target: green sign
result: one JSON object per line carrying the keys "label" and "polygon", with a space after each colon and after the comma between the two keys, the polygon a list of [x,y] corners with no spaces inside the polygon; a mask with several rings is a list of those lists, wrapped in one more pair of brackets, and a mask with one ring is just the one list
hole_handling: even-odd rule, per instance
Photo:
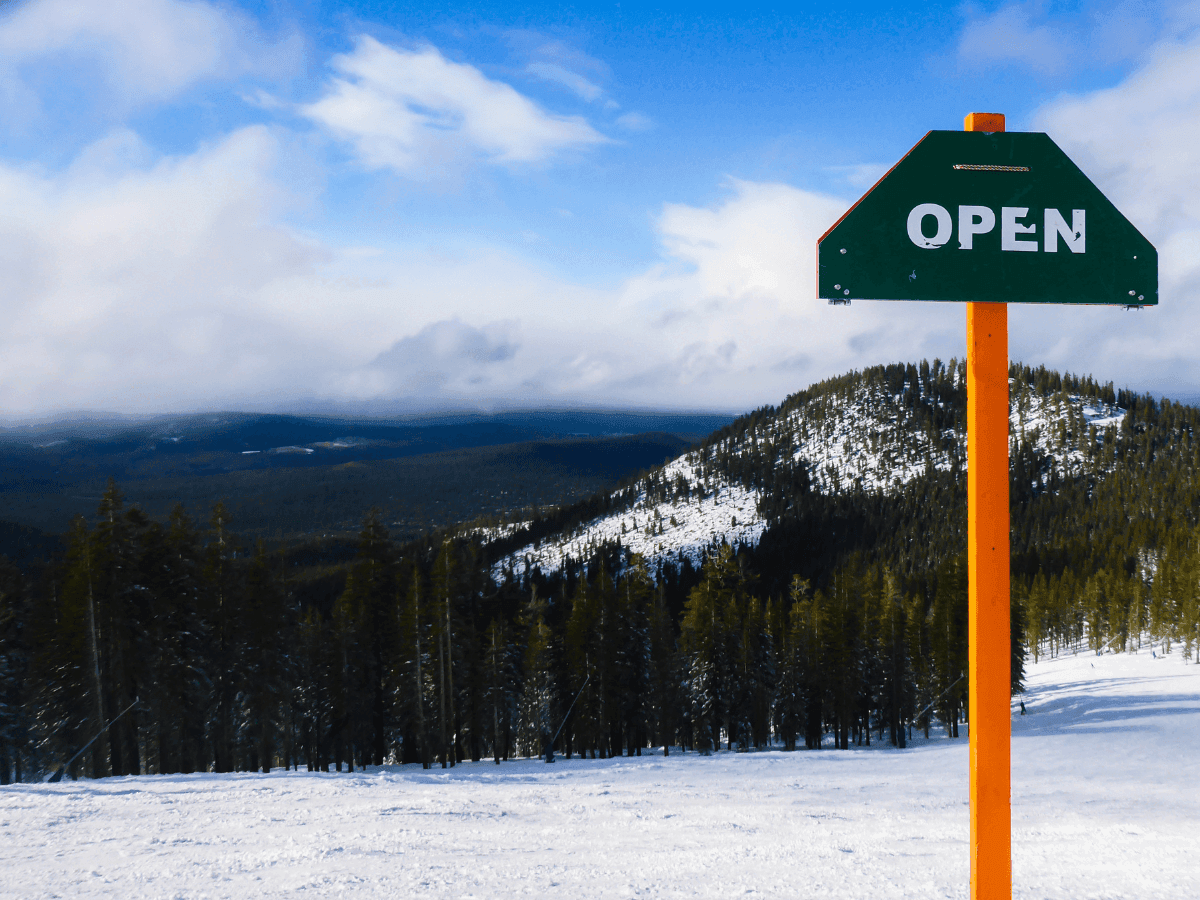
{"label": "green sign", "polygon": [[1158,303],[1157,251],[1045,133],[931,131],[818,241],[818,296],[833,301],[872,299],[978,302],[1154,305]]}

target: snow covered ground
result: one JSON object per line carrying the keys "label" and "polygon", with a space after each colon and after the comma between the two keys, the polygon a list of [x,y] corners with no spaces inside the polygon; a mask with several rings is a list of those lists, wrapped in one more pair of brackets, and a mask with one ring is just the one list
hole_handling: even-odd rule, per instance
{"label": "snow covered ground", "polygon": [[[967,744],[938,737],[901,752],[880,745],[839,751],[651,755],[602,761],[469,763],[448,771],[395,766],[365,773],[150,777],[0,788],[0,897],[242,898],[247,897],[621,898],[644,897],[915,898],[968,897]],[[1019,898],[1186,898],[1200,896],[1200,666],[1184,664],[1179,653],[1153,658],[1149,649],[1135,655],[1076,655],[1031,666],[1025,716],[1013,716],[1014,895]]]}

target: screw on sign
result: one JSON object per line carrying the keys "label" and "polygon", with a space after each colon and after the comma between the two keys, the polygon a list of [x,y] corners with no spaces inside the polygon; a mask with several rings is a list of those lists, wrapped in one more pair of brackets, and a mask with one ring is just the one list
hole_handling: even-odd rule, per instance
{"label": "screw on sign", "polygon": [[966,118],[963,132],[931,131],[820,238],[817,245],[817,296],[839,305],[855,299],[951,301],[967,303],[969,648],[971,895],[974,900],[1011,898],[1010,721],[1010,636],[1008,303],[1109,304],[1136,308],[1158,304],[1157,251],[1046,134],[1005,132],[1003,114],[971,113]]}

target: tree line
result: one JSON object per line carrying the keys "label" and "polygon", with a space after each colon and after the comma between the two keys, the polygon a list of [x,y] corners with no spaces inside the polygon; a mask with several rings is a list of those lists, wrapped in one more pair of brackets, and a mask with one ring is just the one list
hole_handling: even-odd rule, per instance
{"label": "tree line", "polygon": [[[0,780],[33,778],[65,762],[110,721],[117,720],[70,768],[73,776],[295,768],[343,770],[392,761],[430,766],[554,753],[602,758],[657,747],[709,753],[717,749],[848,747],[879,740],[904,747],[915,732],[958,734],[967,709],[965,503],[959,458],[893,492],[815,491],[801,466],[779,466],[781,421],[799,411],[872,392],[906,408],[905,420],[947,442],[966,411],[959,365],[933,363],[856,372],[739,420],[710,439],[709,475],[751,481],[761,488],[768,529],[756,547],[718,546],[698,567],[683,558],[652,563],[625,553],[618,539],[552,573],[507,570],[499,561],[531,533],[541,538],[629,501],[636,485],[548,513],[520,537],[485,543],[468,528],[399,543],[374,512],[364,519],[351,563],[315,557],[298,566],[294,554],[241,540],[223,502],[200,525],[179,505],[164,522],[153,521],[110,484],[92,521],[75,519],[62,558],[39,573],[0,561]],[[1090,448],[1069,467],[1030,445],[1013,447],[1013,691],[1020,690],[1025,657],[1079,647],[1132,651],[1148,638],[1200,657],[1200,445],[1193,441],[1200,411],[1080,379],[1014,366],[1014,396],[1083,396],[1128,410],[1112,434],[1086,434],[1080,419],[1065,416],[1057,440]],[[662,502],[683,502],[698,487],[658,478],[650,486]]]}
{"label": "tree line", "polygon": [[393,541],[374,512],[363,523],[356,557],[335,593],[308,597],[261,541],[247,549],[237,541],[223,503],[200,529],[180,507],[162,524],[123,504],[119,489],[110,484],[93,526],[77,518],[63,559],[35,585],[8,563],[0,567],[0,638],[3,649],[0,770],[7,780],[31,777],[62,763],[110,721],[117,720],[70,768],[72,777],[203,771],[251,771],[280,766],[342,771],[391,761],[449,766],[464,760],[559,753],[603,758],[660,746],[709,752],[718,748],[870,743],[872,728],[903,747],[905,730],[940,719],[954,731],[965,691],[951,691],[965,668],[965,578],[958,565],[948,566],[933,595],[906,594],[895,574],[876,566],[840,569],[827,592],[797,576],[787,596],[761,597],[744,554],[724,545],[681,587],[678,573],[653,572],[637,557],[623,566],[618,547],[555,577],[491,578],[488,559],[471,540],[449,537],[401,546]]}

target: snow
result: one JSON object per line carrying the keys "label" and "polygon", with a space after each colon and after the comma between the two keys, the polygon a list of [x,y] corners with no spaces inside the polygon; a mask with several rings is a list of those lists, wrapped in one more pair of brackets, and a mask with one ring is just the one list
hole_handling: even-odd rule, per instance
{"label": "snow", "polygon": [[[927,466],[942,470],[950,469],[951,459],[947,451],[937,449],[930,435],[917,431],[898,417],[900,399],[876,387],[848,402],[834,396],[820,397],[790,415],[787,423],[795,445],[793,460],[807,462],[812,482],[827,493],[854,487],[869,491],[897,488],[925,473]],[[953,444],[963,437],[948,429],[941,437]]]}
{"label": "snow", "polygon": [[734,483],[718,475],[705,479],[699,467],[710,451],[693,451],[668,463],[661,474],[669,485],[680,476],[694,492],[691,497],[663,502],[652,502],[644,485],[637,498],[628,509],[596,519],[558,540],[523,548],[496,564],[492,573],[498,580],[509,567],[519,576],[528,567],[538,567],[545,573],[557,571],[568,557],[575,560],[587,559],[591,551],[603,543],[619,540],[628,552],[640,554],[651,562],[674,557],[675,562],[686,558],[698,567],[709,550],[720,543],[757,545],[766,525],[757,511],[761,492]]}
{"label": "snow", "polygon": [[[294,773],[133,777],[0,788],[0,897],[148,897],[191,898],[313,897],[552,898],[713,897],[964,898],[968,896],[967,740],[919,739],[904,752],[880,745],[835,751],[649,755],[600,761],[469,763],[447,770],[392,766],[356,774]],[[1200,897],[1200,869],[1194,852],[1200,835],[1195,773],[1200,770],[1200,666],[1144,649],[1139,654],[1081,654],[1029,665],[1027,716],[1013,716],[1013,897],[1046,900]]]}
{"label": "snow", "polygon": [[1028,440],[1041,454],[1053,457],[1062,470],[1069,473],[1077,473],[1082,470],[1091,449],[1099,445],[1107,429],[1119,430],[1126,413],[1122,408],[1074,395],[1041,396],[1031,391],[1017,389],[1010,400],[1010,433],[1014,440]]}
{"label": "snow", "polygon": [[495,541],[516,534],[529,526],[531,520],[520,520],[515,522],[503,523],[497,525],[473,527],[466,530],[465,535],[478,537],[485,542]]}
{"label": "snow", "polygon": [[[855,486],[870,492],[898,488],[931,469],[946,471],[951,468],[951,452],[960,452],[965,461],[965,434],[946,429],[937,440],[905,423],[899,396],[892,396],[877,387],[848,402],[834,397],[820,397],[790,415],[786,427],[794,436],[794,460],[808,462],[813,483],[830,492]],[[1087,440],[1100,441],[1107,427],[1119,428],[1126,410],[1078,395],[1041,396],[1011,379],[1010,434],[1013,441],[1028,440],[1041,454],[1053,457],[1063,471],[1078,471],[1087,457]],[[1088,428],[1095,427],[1094,438]]]}

